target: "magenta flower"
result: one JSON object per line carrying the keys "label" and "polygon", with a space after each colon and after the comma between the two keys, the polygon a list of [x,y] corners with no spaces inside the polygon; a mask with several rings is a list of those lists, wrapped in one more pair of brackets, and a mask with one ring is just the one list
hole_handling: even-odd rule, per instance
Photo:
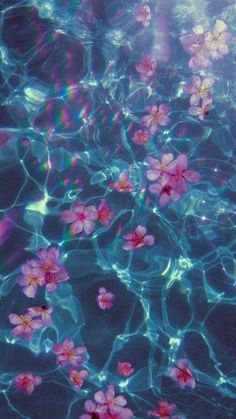
{"label": "magenta flower", "polygon": [[156,59],[153,57],[145,57],[143,60],[135,65],[136,70],[140,73],[141,80],[145,82],[146,81],[148,81],[150,77],[152,77],[155,72],[157,63],[156,64]]}
{"label": "magenta flower", "polygon": [[120,375],[124,377],[128,377],[134,373],[134,369],[130,363],[128,362],[119,362],[118,365],[117,370]]}
{"label": "magenta flower", "polygon": [[154,416],[163,419],[171,419],[172,415],[171,417],[172,413],[176,410],[176,405],[173,403],[168,403],[168,402],[164,400],[160,400],[156,409],[154,410],[156,411],[150,411],[148,412],[148,416]]}
{"label": "magenta flower", "polygon": [[44,274],[40,269],[38,266],[36,261],[33,260],[26,263],[21,266],[21,270],[23,274],[18,280],[18,282],[22,287],[23,285],[23,292],[26,296],[30,298],[34,298],[36,294],[38,286],[40,286],[44,285]]}
{"label": "magenta flower", "polygon": [[75,348],[73,340],[69,339],[65,339],[62,343],[54,344],[53,347],[53,351],[57,356],[57,358],[59,365],[65,366],[66,364],[70,363],[75,366],[80,365],[83,363],[83,357],[82,355],[87,351],[85,347],[79,347]]}
{"label": "magenta flower", "polygon": [[142,130],[140,129],[135,132],[133,137],[132,139],[136,144],[141,145],[146,144],[150,138],[149,132],[146,130]]}
{"label": "magenta flower", "polygon": [[42,378],[39,376],[35,376],[31,373],[21,373],[15,377],[15,388],[18,390],[20,390],[28,394],[29,395],[34,391],[34,387],[42,383]]}
{"label": "magenta flower", "polygon": [[68,274],[66,270],[59,262],[60,253],[58,248],[52,247],[47,248],[49,249],[40,249],[37,251],[37,255],[39,258],[38,266],[40,270],[44,273],[44,282],[46,286],[47,292],[51,292],[55,291],[60,283],[68,280],[69,278]]}
{"label": "magenta flower", "polygon": [[77,371],[77,370],[73,368],[69,370],[69,378],[71,382],[75,387],[79,389],[83,384],[84,380],[89,374],[87,370],[85,370]]}
{"label": "magenta flower", "polygon": [[89,400],[87,400],[84,405],[85,411],[86,409],[87,414],[85,414],[79,417],[79,419],[100,419],[101,417],[102,416],[97,413],[97,406],[93,401]]}
{"label": "magenta flower", "polygon": [[159,202],[160,206],[164,206],[168,205],[171,201],[175,201],[174,202],[179,200],[181,196],[174,188],[169,182],[169,178],[167,177],[163,177],[160,181],[159,183],[154,183],[149,186],[149,190],[152,194],[156,195],[160,195]]}
{"label": "magenta flower", "polygon": [[204,116],[207,115],[208,115],[209,111],[210,110],[212,105],[212,101],[211,97],[207,97],[202,100],[201,106],[194,106],[190,107],[188,111],[190,115],[195,116],[199,116],[197,117],[201,120],[204,120]]}
{"label": "magenta flower", "polygon": [[151,235],[146,235],[147,231],[146,227],[139,225],[138,225],[134,232],[126,233],[123,237],[126,241],[127,242],[123,245],[123,249],[128,250],[132,250],[145,246],[150,246],[154,244],[154,237]]}
{"label": "magenta flower", "polygon": [[118,180],[110,184],[110,188],[115,190],[119,192],[132,192],[133,190],[133,186],[131,182],[129,180],[129,176],[127,172],[122,172],[120,175]]}
{"label": "magenta flower", "polygon": [[123,411],[124,406],[126,406],[127,402],[127,401],[122,395],[116,396],[115,395],[114,385],[109,385],[107,390],[105,393],[101,391],[98,391],[94,396],[95,401],[98,403],[97,410],[100,413],[98,414],[103,413],[109,412],[112,416],[112,414],[122,413]]}
{"label": "magenta flower", "polygon": [[156,105],[148,106],[147,110],[149,111],[149,115],[147,115],[142,118],[142,122],[143,126],[148,127],[150,130],[151,134],[154,134],[157,130],[159,125],[162,126],[166,126],[170,121],[169,117],[167,115],[168,111],[169,113],[169,108],[166,104],[161,104],[158,108]]}
{"label": "magenta flower", "polygon": [[94,220],[98,219],[97,218],[97,211],[95,207],[91,205],[91,206],[86,207],[79,202],[72,203],[71,209],[64,211],[61,218],[63,222],[67,224],[71,224],[70,229],[72,235],[76,235],[83,232],[87,235],[91,234],[95,229],[95,225]]}
{"label": "magenta flower", "polygon": [[112,219],[113,217],[113,213],[107,205],[105,199],[102,199],[100,202],[99,207],[97,211],[97,220],[103,225],[107,227]]}
{"label": "magenta flower", "polygon": [[158,160],[154,158],[150,157],[147,158],[147,162],[149,163],[152,168],[152,169],[147,171],[147,177],[150,181],[154,181],[158,179],[160,179],[164,176],[169,174],[169,170],[171,170],[176,165],[176,161],[174,160],[173,155],[172,153],[163,153],[161,161]]}
{"label": "magenta flower", "polygon": [[191,78],[191,82],[184,85],[184,91],[187,93],[191,93],[192,95],[190,98],[190,104],[193,106],[197,106],[202,100],[211,98],[210,89],[214,83],[214,79],[209,77],[202,79],[198,76],[192,76]]}
{"label": "magenta flower", "polygon": [[97,301],[100,308],[104,310],[106,309],[110,309],[113,305],[113,301],[115,297],[113,293],[109,292],[108,293],[104,287],[100,287],[102,288],[99,288],[99,294],[97,297]]}
{"label": "magenta flower", "polygon": [[26,310],[26,312],[33,318],[31,319],[39,318],[41,319],[43,326],[50,326],[52,323],[51,315],[53,310],[52,308],[47,308],[44,304],[43,306],[35,307],[31,307]]}
{"label": "magenta flower", "polygon": [[149,6],[145,4],[141,4],[136,7],[135,14],[134,16],[136,21],[142,23],[144,27],[148,27],[150,23],[151,17],[151,11]]}
{"label": "magenta flower", "polygon": [[180,388],[183,389],[187,386],[192,387],[190,388],[194,389],[196,385],[196,380],[188,366],[188,361],[185,359],[179,359],[176,363],[177,366],[172,368],[170,371],[170,377],[171,377],[178,382]]}
{"label": "magenta flower", "polygon": [[28,340],[31,340],[33,336],[33,331],[39,329],[43,327],[43,324],[41,320],[33,319],[32,318],[30,314],[28,314],[18,315],[13,313],[8,316],[11,324],[16,325],[12,332],[15,337],[21,337]]}

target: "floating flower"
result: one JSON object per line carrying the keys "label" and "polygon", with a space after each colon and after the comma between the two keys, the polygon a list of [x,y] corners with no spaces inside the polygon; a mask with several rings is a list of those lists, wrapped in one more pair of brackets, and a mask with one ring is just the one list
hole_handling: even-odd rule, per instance
{"label": "floating flower", "polygon": [[181,194],[185,192],[187,190],[187,186],[186,182],[198,182],[200,179],[200,175],[197,171],[188,170],[188,159],[187,155],[183,154],[180,154],[176,159],[176,165],[172,168],[169,171],[170,175],[169,180],[170,184],[174,187],[174,190]]}
{"label": "floating flower", "polygon": [[135,11],[135,15],[134,16],[136,21],[142,23],[144,27],[148,27],[150,25],[151,15],[151,11],[149,6],[145,4],[142,4],[138,5]]}
{"label": "floating flower", "polygon": [[188,361],[185,359],[179,359],[176,363],[177,366],[172,368],[170,371],[170,376],[177,381],[181,389],[184,389],[186,385],[187,386],[192,387],[190,388],[194,389],[196,385],[196,380],[188,366]]}
{"label": "floating flower", "polygon": [[173,185],[170,184],[166,178],[162,178],[159,183],[154,183],[149,186],[149,190],[152,194],[156,195],[160,195],[160,197],[159,202],[160,206],[165,206],[171,202],[171,201],[175,201],[174,202],[179,200],[181,196],[176,190],[175,192]]}
{"label": "floating flower", "polygon": [[113,301],[115,297],[113,293],[109,292],[108,293],[104,287],[100,287],[102,288],[99,288],[99,294],[97,298],[97,301],[100,308],[104,310],[106,309],[110,309],[113,305]]}
{"label": "floating flower", "polygon": [[21,373],[15,377],[15,388],[18,390],[20,390],[28,394],[29,396],[34,390],[35,386],[41,384],[42,380],[40,376],[35,376],[31,373]]}
{"label": "floating flower", "polygon": [[131,182],[129,180],[129,176],[127,172],[122,172],[120,175],[118,180],[110,184],[111,189],[113,189],[119,192],[132,192],[133,190],[133,186]]}
{"label": "floating flower", "polygon": [[52,323],[51,315],[53,310],[52,308],[47,308],[46,305],[42,305],[41,307],[31,307],[27,309],[27,313],[34,319],[39,317],[41,319],[43,326],[50,326]]}
{"label": "floating flower", "polygon": [[102,199],[100,202],[99,207],[97,211],[97,220],[103,225],[107,227],[113,217],[113,213],[107,205],[105,199]]}
{"label": "floating flower", "polygon": [[164,153],[162,156],[161,162],[157,159],[150,157],[147,158],[147,162],[149,163],[152,168],[152,169],[147,171],[147,178],[152,181],[154,181],[158,179],[161,179],[164,175],[168,175],[169,174],[169,170],[176,166],[176,162],[177,161],[175,161],[172,153]]}
{"label": "floating flower", "polygon": [[127,402],[127,401],[122,395],[116,396],[115,395],[114,385],[109,385],[107,390],[105,393],[101,391],[98,391],[94,396],[95,401],[98,403],[97,411],[103,413],[109,411],[110,414],[122,413],[123,411],[124,406],[126,406]]}
{"label": "floating flower", "polygon": [[148,416],[153,416],[164,419],[171,419],[172,415],[171,417],[172,413],[176,410],[176,405],[173,403],[168,403],[168,402],[164,400],[160,400],[156,409],[154,410],[156,411],[150,411],[148,412]]}
{"label": "floating flower", "polygon": [[37,290],[38,287],[44,285],[44,274],[40,269],[38,266],[36,261],[33,260],[26,263],[21,266],[21,270],[23,275],[18,279],[18,283],[22,286],[23,286],[23,292],[26,296],[30,298],[34,298],[36,294]]}
{"label": "floating flower", "polygon": [[71,224],[70,229],[72,236],[83,232],[87,235],[91,234],[95,229],[95,224],[94,222],[97,218],[97,211],[95,207],[91,205],[91,206],[86,207],[79,202],[72,203],[71,209],[64,211],[61,218],[63,222],[67,224]]}
{"label": "floating flower", "polygon": [[85,414],[79,417],[79,419],[100,419],[101,416],[97,413],[97,406],[93,401],[89,400],[87,400],[84,405],[85,411],[86,409],[87,414]]}
{"label": "floating flower", "polygon": [[153,245],[154,241],[154,237],[151,235],[146,235],[147,231],[146,227],[139,225],[138,226],[134,232],[126,233],[123,237],[126,241],[127,242],[123,245],[123,249],[128,250],[133,250],[144,246],[148,246]]}
{"label": "floating flower", "polygon": [[69,378],[71,382],[75,387],[79,389],[83,384],[85,377],[86,379],[88,375],[88,371],[86,370],[77,371],[76,369],[70,369],[69,372]]}
{"label": "floating flower", "polygon": [[149,111],[149,115],[147,115],[142,118],[142,122],[143,126],[148,127],[150,130],[151,134],[154,134],[157,130],[159,125],[162,126],[166,126],[170,121],[169,117],[167,115],[168,111],[169,113],[169,108],[166,104],[161,104],[158,108],[156,105],[148,106],[147,110]]}
{"label": "floating flower", "polygon": [[124,377],[128,377],[134,373],[134,369],[130,363],[128,362],[119,362],[118,365],[117,370],[120,375]]}
{"label": "floating flower", "polygon": [[212,104],[212,99],[207,97],[203,99],[201,106],[193,106],[189,108],[189,114],[193,116],[199,116],[197,117],[201,120],[204,120],[205,115],[208,115],[210,108],[211,110]]}
{"label": "floating flower", "polygon": [[217,59],[221,58],[229,52],[228,48],[228,44],[232,41],[232,35],[228,32],[228,28],[224,21],[220,20],[216,20],[216,22],[214,28],[212,32],[207,32],[206,35],[206,44],[210,51],[211,51],[211,55],[213,59]]}
{"label": "floating flower", "polygon": [[13,313],[9,315],[9,320],[11,324],[16,325],[12,332],[15,337],[21,337],[26,339],[31,340],[33,336],[33,331],[39,329],[43,327],[43,324],[41,320],[33,319],[32,319],[31,315],[27,313],[22,315],[18,315]]}
{"label": "floating flower", "polygon": [[87,351],[85,347],[79,347],[75,348],[73,340],[69,339],[65,339],[62,343],[54,344],[53,347],[53,352],[57,355],[58,363],[63,366],[64,366],[69,363],[73,365],[81,365],[83,362],[83,357],[82,355]]}
{"label": "floating flower", "polygon": [[42,248],[37,251],[37,255],[39,258],[38,266],[44,274],[44,282],[46,286],[47,292],[51,292],[55,291],[60,283],[68,280],[69,278],[68,274],[65,268],[59,263],[60,253],[58,248],[52,247],[51,246],[47,249]]}
{"label": "floating flower", "polygon": [[191,79],[190,83],[186,83],[184,86],[184,91],[187,93],[191,93],[192,95],[190,98],[190,104],[193,106],[197,106],[204,99],[211,99],[210,89],[214,83],[214,79],[209,77],[204,78],[202,79],[198,76],[193,75]]}
{"label": "floating flower", "polygon": [[156,64],[156,59],[153,57],[145,57],[143,60],[135,65],[136,70],[140,73],[141,80],[145,82],[146,81],[148,81],[150,77],[152,77],[155,72],[157,63]]}
{"label": "floating flower", "polygon": [[135,132],[133,137],[132,139],[136,144],[141,145],[146,144],[150,138],[149,131],[140,129]]}

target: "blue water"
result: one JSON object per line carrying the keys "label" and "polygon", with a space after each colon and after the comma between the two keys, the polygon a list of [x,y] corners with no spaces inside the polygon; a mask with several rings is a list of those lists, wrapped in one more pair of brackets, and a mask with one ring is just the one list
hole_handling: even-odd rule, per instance
{"label": "blue water", "polygon": [[[106,0],[0,0],[0,208],[1,212],[0,243],[0,352],[0,419],[76,419],[83,414],[85,399],[92,399],[95,392],[113,384],[117,394],[124,394],[135,418],[146,418],[162,398],[177,405],[175,414],[188,419],[236,418],[236,308],[235,226],[236,202],[235,143],[236,55],[235,42],[236,20],[236,4],[234,0],[173,0],[148,1],[153,17],[148,28],[135,21],[133,14],[138,1]],[[191,32],[194,26],[202,24],[208,31],[213,29],[216,19],[224,19],[233,38],[228,53],[204,72],[195,71],[202,76],[211,75],[216,80],[212,89],[213,106],[203,122],[188,114],[189,98],[179,87],[194,74],[188,67],[189,56],[180,43],[180,37]],[[167,152],[188,154],[190,168],[200,173],[201,181],[190,185],[181,199],[163,208],[148,189],[146,156],[160,157]],[[57,291],[50,293],[41,286],[34,299],[27,299],[17,281],[22,263],[35,258],[37,249],[57,244],[70,279],[60,285]],[[109,227],[98,225],[92,235],[72,236],[67,225],[61,221],[61,214],[76,201],[97,207],[103,197],[114,214]],[[72,338],[78,346],[86,346],[88,355],[85,365],[90,374],[79,391],[69,382],[67,371],[58,365],[52,346],[68,337]],[[9,313],[23,313],[28,307],[44,305],[53,306],[52,325],[37,331],[31,341],[13,337]],[[149,106],[161,103],[169,104],[170,125],[160,127],[145,145],[137,145],[131,140]],[[155,238],[155,245],[128,252],[122,249],[124,233],[136,230],[137,225],[144,225]],[[183,391],[168,374],[178,358],[186,358],[197,381],[195,390],[186,387]],[[29,396],[15,389],[14,380],[16,375],[27,371],[42,376],[42,384]],[[158,67],[150,82],[142,82],[134,66],[147,55],[155,56]],[[124,171],[128,171],[134,190],[128,194],[112,190],[109,185]],[[101,286],[116,295],[112,309],[102,311],[95,300]],[[130,361],[136,372],[125,380],[116,373],[118,361]]]}

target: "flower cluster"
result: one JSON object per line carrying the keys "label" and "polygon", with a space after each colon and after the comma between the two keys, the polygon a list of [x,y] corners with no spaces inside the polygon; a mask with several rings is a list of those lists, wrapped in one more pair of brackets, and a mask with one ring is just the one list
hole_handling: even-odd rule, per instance
{"label": "flower cluster", "polygon": [[202,79],[198,76],[193,75],[190,82],[185,84],[183,89],[187,93],[191,93],[190,102],[191,107],[189,109],[189,114],[200,117],[198,118],[204,121],[204,117],[208,112],[212,105],[212,96],[210,92],[210,89],[214,83],[214,78],[208,77]]}
{"label": "flower cluster", "polygon": [[201,179],[199,173],[188,169],[188,159],[186,154],[180,154],[175,160],[172,153],[163,154],[161,161],[158,160],[152,157],[148,157],[147,161],[151,167],[151,169],[147,171],[147,177],[150,181],[154,182],[149,187],[149,191],[153,194],[160,196],[159,202],[161,206],[165,206],[172,201],[176,201],[180,199],[181,195],[187,191],[187,182],[197,182]]}
{"label": "flower cluster", "polygon": [[15,337],[21,337],[25,339],[30,340],[33,338],[33,334],[35,330],[45,327],[49,326],[51,323],[51,314],[53,310],[52,308],[47,308],[48,307],[44,306],[39,307],[31,307],[27,309],[24,313],[20,315],[13,313],[8,316],[11,324],[16,325],[12,332]]}

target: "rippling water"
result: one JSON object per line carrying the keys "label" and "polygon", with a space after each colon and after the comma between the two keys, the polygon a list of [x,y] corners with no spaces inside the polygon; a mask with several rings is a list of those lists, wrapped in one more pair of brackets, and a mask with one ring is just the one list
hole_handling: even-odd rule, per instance
{"label": "rippling water", "polygon": [[[25,418],[40,419],[76,419],[84,413],[84,400],[93,398],[95,392],[113,384],[117,394],[123,393],[135,418],[147,418],[149,410],[154,410],[160,399],[175,402],[180,418],[236,418],[236,315],[235,218],[236,210],[235,137],[236,57],[235,53],[236,5],[235,0],[163,0],[146,2],[151,9],[152,17],[147,28],[135,20],[136,0],[106,0],[0,0],[0,159],[0,209],[1,295],[0,338],[0,418],[5,419]],[[180,37],[191,32],[194,25],[203,25],[206,30],[212,30],[217,19],[223,19],[233,39],[229,46],[229,53],[198,75],[215,77],[212,91],[213,105],[203,121],[189,114],[189,96],[180,88],[194,73],[188,66],[189,56],[180,43]],[[158,159],[166,152],[187,155],[190,168],[201,174],[200,182],[191,185],[178,201],[161,208],[157,198],[148,191],[146,157],[151,156]],[[49,292],[41,286],[34,299],[27,298],[18,282],[21,265],[36,257],[36,251],[52,245],[60,248],[61,260],[69,275],[69,280],[61,284],[55,292]],[[96,230],[89,235],[72,235],[69,226],[62,222],[61,214],[77,201],[97,207],[103,197],[114,215],[109,225],[96,224]],[[67,369],[59,366],[52,349],[55,342],[61,342],[66,338],[72,338],[77,346],[86,346],[88,355],[84,367],[90,374],[80,389],[76,389],[69,380]],[[52,325],[36,331],[32,341],[14,337],[8,317],[11,313],[21,314],[30,306],[53,306]],[[132,140],[149,105],[168,104],[170,124],[159,128],[145,145],[138,145]],[[168,373],[179,358],[186,358],[196,379],[196,387],[181,389]],[[155,239],[154,245],[130,251],[123,250],[124,235],[135,230],[138,225],[143,225]],[[15,376],[24,372],[31,372],[42,377],[42,384],[29,396],[15,389],[14,382]],[[156,71],[149,81],[142,81],[135,66],[148,55],[156,58]],[[96,301],[100,286],[116,295],[112,308],[102,311]],[[126,170],[134,189],[130,192],[118,192],[110,186]],[[130,362],[136,371],[128,379],[117,374],[117,364],[124,361]]]}

